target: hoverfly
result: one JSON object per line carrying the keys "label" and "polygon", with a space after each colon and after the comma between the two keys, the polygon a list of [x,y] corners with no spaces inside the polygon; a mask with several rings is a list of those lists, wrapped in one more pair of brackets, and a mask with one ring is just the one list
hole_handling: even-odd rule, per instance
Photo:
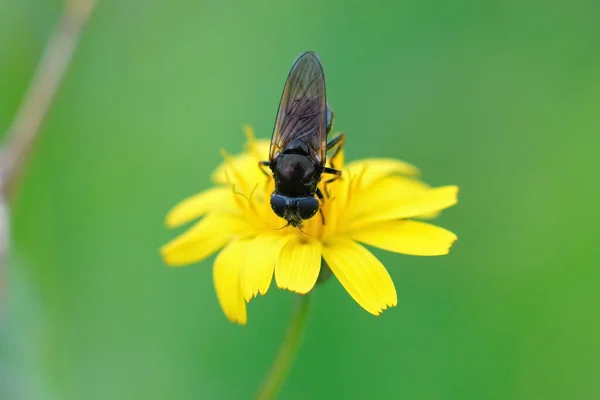
{"label": "hoverfly", "polygon": [[[332,128],[334,115],[326,100],[325,76],[320,60],[314,52],[305,52],[295,61],[287,78],[279,106],[270,146],[269,161],[260,161],[260,167],[270,167],[275,183],[275,188],[270,200],[271,207],[275,214],[287,221],[286,226],[291,225],[300,229],[301,222],[312,218],[320,209],[319,201],[324,202],[324,196],[318,186],[323,173],[335,175],[325,183],[330,183],[341,176],[342,171],[325,166],[327,152],[333,151],[332,159],[340,151],[346,137],[342,132],[327,144],[327,138]],[[325,223],[323,215],[321,210],[321,217]]]}

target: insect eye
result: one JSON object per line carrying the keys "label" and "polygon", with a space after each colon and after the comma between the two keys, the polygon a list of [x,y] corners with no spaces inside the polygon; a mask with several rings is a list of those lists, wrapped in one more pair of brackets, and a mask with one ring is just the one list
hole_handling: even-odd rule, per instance
{"label": "insect eye", "polygon": [[308,198],[303,198],[298,201],[298,210],[301,218],[304,220],[312,218],[315,215],[319,208],[319,202],[316,198],[312,197],[306,197]]}
{"label": "insect eye", "polygon": [[271,197],[271,207],[275,214],[283,218],[285,209],[286,207],[287,201],[285,197],[275,194],[274,193]]}

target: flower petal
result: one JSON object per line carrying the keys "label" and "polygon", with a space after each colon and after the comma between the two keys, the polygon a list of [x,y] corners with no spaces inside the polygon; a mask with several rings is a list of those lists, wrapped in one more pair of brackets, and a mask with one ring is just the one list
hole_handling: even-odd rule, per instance
{"label": "flower petal", "polygon": [[397,174],[414,177],[419,175],[420,173],[419,169],[412,165],[396,159],[376,158],[369,159],[364,159],[349,163],[347,169],[350,175],[353,176],[363,173],[362,181],[363,187],[367,187],[372,183],[387,176]]}
{"label": "flower petal", "polygon": [[245,256],[241,272],[241,285],[243,294],[246,301],[249,301],[259,293],[265,295],[271,283],[277,258],[280,250],[292,236],[287,236],[277,235],[269,232],[259,235],[252,240],[247,253]]}
{"label": "flower petal", "polygon": [[232,237],[236,230],[240,229],[240,220],[224,214],[210,214],[197,223],[181,235],[168,243],[161,248],[161,253],[166,264],[173,266],[183,266],[188,264],[200,262],[226,244]]}
{"label": "flower petal", "polygon": [[350,233],[350,235],[353,239],[385,250],[404,254],[426,256],[435,256],[448,254],[450,248],[457,238],[455,234],[445,229],[424,222],[408,220],[400,220],[398,221],[388,221],[371,225]]}
{"label": "flower petal", "polygon": [[231,190],[227,187],[214,187],[186,199],[178,204],[167,214],[166,221],[166,225],[171,228],[179,226],[203,215],[210,211],[214,211],[218,209],[225,209],[229,210],[233,209],[233,203],[231,199]]}
{"label": "flower petal", "polygon": [[356,302],[371,314],[378,315],[389,306],[397,306],[397,294],[393,283],[387,271],[380,261],[361,245],[347,238],[337,237],[329,240],[323,247],[323,256],[328,265],[340,282]]}
{"label": "flower petal", "polygon": [[280,251],[275,270],[275,277],[278,287],[302,294],[308,293],[314,286],[319,274],[321,263],[321,245],[319,241],[309,237],[304,237],[294,236]]}
{"label": "flower petal", "polygon": [[[262,185],[270,179],[268,169],[266,176],[257,163],[260,161],[268,160],[268,154],[269,142],[262,140],[247,143],[251,150],[232,156],[224,152],[225,161],[219,165],[213,173],[211,178],[215,183],[235,185],[237,191],[240,191],[247,195],[258,185]],[[260,159],[257,158],[261,153],[264,158]]]}
{"label": "flower petal", "polygon": [[322,192],[329,192],[330,196],[326,196],[324,204],[322,204],[321,209],[325,218],[325,224],[321,224],[320,216],[313,217],[313,220],[319,225],[319,229],[313,231],[309,230],[307,232],[312,235],[314,231],[321,232],[320,237],[327,237],[331,235],[335,235],[344,224],[347,219],[348,213],[348,205],[351,201],[351,181],[348,176],[343,173],[340,178],[328,184],[326,190],[323,181],[320,185]]}
{"label": "flower petal", "polygon": [[402,202],[410,202],[419,199],[431,189],[431,187],[417,179],[398,176],[388,176],[380,179],[366,187],[361,183],[364,174],[360,174],[353,177],[350,186],[351,196],[351,200],[348,205],[350,208],[349,212],[351,216],[365,214],[395,205]]}
{"label": "flower petal", "polygon": [[[433,213],[449,207],[457,203],[458,186],[446,186],[415,193],[412,197],[401,199],[406,194],[401,191],[402,187],[392,188],[386,192],[382,192],[372,197],[370,202],[367,200],[363,202],[363,208],[361,213],[355,213],[348,224],[348,230],[354,231],[367,225],[373,224],[377,222],[410,218]],[[364,208],[366,205],[368,209]]]}
{"label": "flower petal", "polygon": [[217,297],[223,311],[229,320],[245,326],[247,319],[247,311],[240,284],[240,266],[246,254],[249,244],[249,240],[236,240],[227,245],[218,255],[215,260],[213,268],[213,280]]}
{"label": "flower petal", "polygon": [[244,125],[243,128],[244,133],[247,139],[245,146],[245,150],[253,155],[256,161],[268,160],[269,154],[270,144],[270,140],[256,140],[253,128],[249,125]]}

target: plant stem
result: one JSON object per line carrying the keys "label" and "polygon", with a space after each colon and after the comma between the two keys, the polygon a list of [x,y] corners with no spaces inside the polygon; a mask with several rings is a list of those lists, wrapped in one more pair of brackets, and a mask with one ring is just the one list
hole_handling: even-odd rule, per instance
{"label": "plant stem", "polygon": [[0,295],[2,288],[2,274],[7,255],[10,238],[10,214],[8,205],[10,197],[14,197],[15,192],[33,148],[41,133],[43,124],[57,94],[75,51],[84,28],[96,4],[96,0],[67,0],[63,14],[56,28],[51,36],[39,63],[29,88],[0,146]]}
{"label": "plant stem", "polygon": [[31,82],[28,90],[6,134],[0,159],[0,191],[3,196],[10,197],[14,194],[17,182],[21,177],[23,170],[35,143],[38,139],[43,125],[61,85],[76,49],[84,28],[94,8],[96,0],[67,0],[60,20],[49,40]]}
{"label": "plant stem", "polygon": [[273,362],[271,369],[265,379],[256,397],[257,400],[270,400],[275,399],[285,382],[300,347],[304,332],[309,309],[310,299],[310,294],[299,296],[299,301],[289,326],[285,337]]}

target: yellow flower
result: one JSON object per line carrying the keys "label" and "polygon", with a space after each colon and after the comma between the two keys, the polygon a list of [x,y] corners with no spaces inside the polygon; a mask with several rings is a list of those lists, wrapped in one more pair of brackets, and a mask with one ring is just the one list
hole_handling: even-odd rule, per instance
{"label": "yellow flower", "polygon": [[[439,211],[456,204],[458,188],[454,186],[432,188],[417,179],[419,171],[409,164],[393,159],[366,159],[344,165],[342,151],[334,161],[335,167],[343,169],[342,178],[326,186],[329,195],[322,207],[325,224],[319,214],[304,222],[301,230],[291,227],[280,229],[287,222],[274,215],[269,202],[274,180],[259,169],[258,162],[268,157],[269,141],[255,140],[251,127],[245,127],[247,138],[246,151],[236,157],[223,153],[225,160],[214,172],[212,178],[216,186],[189,198],[175,206],[166,217],[167,227],[175,227],[202,217],[184,233],[160,248],[164,261],[170,266],[181,266],[199,262],[219,250],[213,266],[213,278],[218,300],[226,316],[232,321],[243,324],[247,321],[246,303],[259,294],[264,295],[268,290],[274,274],[277,287],[302,294],[309,293],[317,281],[323,259],[336,277],[356,302],[371,314],[378,315],[387,308],[398,304],[395,287],[386,269],[376,257],[360,243],[403,254],[429,256],[447,254],[457,236],[444,229],[412,218],[436,217]],[[323,181],[318,185],[325,194]]]}

